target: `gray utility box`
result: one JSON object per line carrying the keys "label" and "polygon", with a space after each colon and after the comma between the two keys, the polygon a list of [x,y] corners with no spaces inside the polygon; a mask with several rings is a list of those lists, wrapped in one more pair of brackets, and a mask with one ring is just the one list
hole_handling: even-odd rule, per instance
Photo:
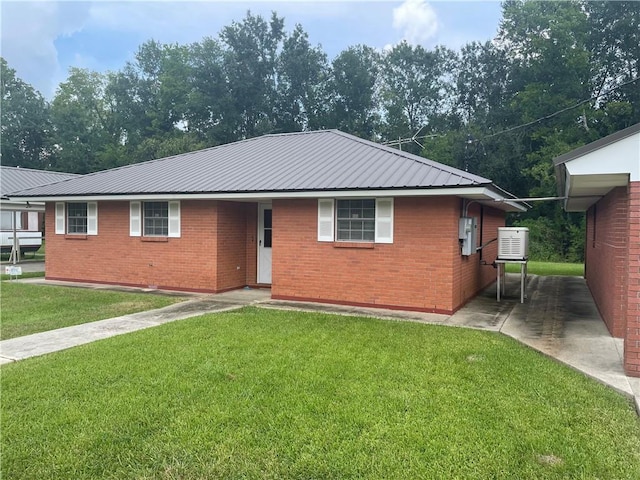
{"label": "gray utility box", "polygon": [[459,238],[461,246],[461,255],[468,256],[475,254],[477,249],[477,219],[474,217],[463,217],[459,219]]}
{"label": "gray utility box", "polygon": [[529,230],[525,227],[498,227],[498,260],[516,260],[520,261],[528,259],[528,252]]}

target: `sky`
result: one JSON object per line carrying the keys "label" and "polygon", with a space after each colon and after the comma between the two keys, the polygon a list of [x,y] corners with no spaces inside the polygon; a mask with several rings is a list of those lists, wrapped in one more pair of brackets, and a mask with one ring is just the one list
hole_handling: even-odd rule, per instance
{"label": "sky", "polygon": [[315,46],[320,45],[331,60],[350,45],[363,44],[382,50],[405,40],[412,45],[421,45],[427,48],[443,45],[456,50],[470,41],[486,42],[496,36],[501,15],[501,2],[476,0],[444,1],[409,0],[391,1],[342,0],[252,1],[211,0],[207,1],[54,1],[0,0],[0,53],[21,79],[30,84],[47,99],[52,99],[58,85],[66,79],[70,67],[86,68],[97,72],[116,71],[132,60],[140,45],[151,39],[164,43],[187,44],[200,41],[205,37],[217,37],[223,27],[242,20],[248,11],[269,18],[273,10],[285,20],[285,30],[290,33],[298,23],[308,33],[310,43]]}

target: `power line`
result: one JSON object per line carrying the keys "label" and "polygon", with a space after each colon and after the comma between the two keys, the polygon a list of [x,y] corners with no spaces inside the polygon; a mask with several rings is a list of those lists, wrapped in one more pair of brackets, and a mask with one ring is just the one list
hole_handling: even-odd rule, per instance
{"label": "power line", "polygon": [[587,99],[583,100],[572,106],[564,108],[555,112],[532,121],[513,127],[488,135],[484,136],[482,140],[523,128],[527,127],[554,117],[560,114],[578,107],[584,104],[606,95],[622,87],[635,82],[640,79],[640,77],[636,77],[631,80],[620,84],[604,92],[598,94]]}
{"label": "power line", "polygon": [[[502,134],[507,133],[536,124],[554,117],[563,113],[574,109],[587,103],[609,94],[622,87],[638,81],[640,77],[636,77],[632,79],[615,86],[608,90],[581,101],[575,104],[529,122],[512,127],[484,136],[480,139],[473,139],[467,140],[467,143],[479,142]],[[417,136],[424,127],[423,125],[412,137],[394,139],[383,143],[383,145],[393,146],[397,146],[401,149],[402,144],[409,143],[415,143],[424,149],[424,146],[417,139],[444,137],[448,134],[436,134]]]}

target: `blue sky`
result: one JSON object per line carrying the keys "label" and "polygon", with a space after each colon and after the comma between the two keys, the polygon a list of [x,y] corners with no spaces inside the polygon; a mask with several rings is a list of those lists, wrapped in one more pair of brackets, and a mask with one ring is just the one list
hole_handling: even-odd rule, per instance
{"label": "blue sky", "polygon": [[431,1],[422,0],[378,1],[341,0],[325,1],[303,0],[283,2],[279,1],[99,1],[91,2],[69,1],[64,2],[48,1],[40,2],[3,0],[0,4],[1,24],[1,54],[22,79],[32,85],[50,100],[58,84],[66,78],[69,67],[80,67],[102,72],[121,69],[143,42],[152,39],[165,43],[189,43],[198,41],[207,36],[216,37],[222,28],[234,21],[242,21],[248,9],[267,18],[272,10],[285,19],[285,29],[290,32],[297,23],[301,24],[313,45],[322,45],[330,60],[347,47],[362,43],[380,50],[403,40],[429,48],[440,44],[456,50],[468,42],[492,40],[497,31],[501,14],[499,1]]}

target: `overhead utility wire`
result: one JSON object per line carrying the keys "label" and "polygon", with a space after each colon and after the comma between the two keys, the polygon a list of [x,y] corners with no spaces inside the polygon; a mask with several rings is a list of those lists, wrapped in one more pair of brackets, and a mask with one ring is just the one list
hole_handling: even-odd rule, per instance
{"label": "overhead utility wire", "polygon": [[491,134],[484,136],[482,140],[506,133],[522,128],[533,125],[540,122],[554,117],[565,112],[576,108],[584,104],[608,94],[622,87],[635,82],[640,79],[640,77],[636,77],[628,81],[618,85],[606,91],[581,101],[573,106],[567,107],[545,116],[529,122]]}
{"label": "overhead utility wire", "polygon": [[[614,91],[622,87],[638,81],[640,77],[636,77],[628,81],[620,84],[606,91],[593,96],[578,103],[532,121],[522,124],[484,136],[480,139],[474,139],[468,143],[477,142],[532,125],[554,117],[560,114],[578,107],[593,100],[609,94]],[[381,143],[384,145],[391,146],[399,146],[401,150],[401,145],[405,143],[416,143],[423,148],[425,147],[416,140],[420,139],[442,137],[446,137],[446,134],[436,134],[417,136],[424,127],[423,125],[412,137],[402,138]]]}

